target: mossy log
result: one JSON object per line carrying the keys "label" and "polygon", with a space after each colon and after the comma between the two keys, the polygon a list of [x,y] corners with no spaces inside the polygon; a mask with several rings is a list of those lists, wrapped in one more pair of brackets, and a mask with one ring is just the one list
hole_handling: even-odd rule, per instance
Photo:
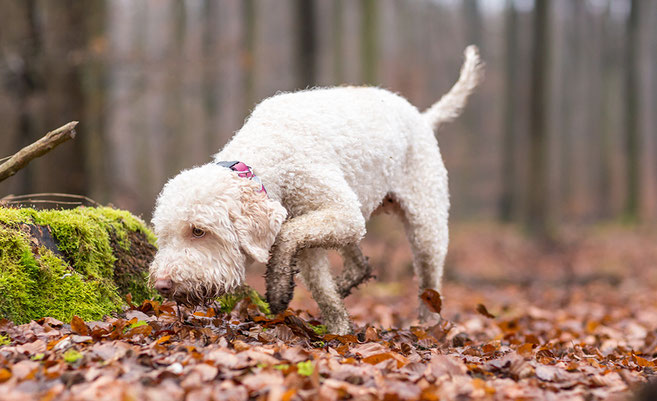
{"label": "mossy log", "polygon": [[43,317],[50,316],[63,321],[70,321],[74,314],[86,320],[95,320],[120,309],[125,303],[124,298],[129,292],[136,303],[155,295],[147,285],[148,267],[155,253],[155,238],[143,221],[127,212],[106,207],[81,207],[69,210],[37,210],[26,208],[10,208],[0,207],[0,316],[19,324]]}

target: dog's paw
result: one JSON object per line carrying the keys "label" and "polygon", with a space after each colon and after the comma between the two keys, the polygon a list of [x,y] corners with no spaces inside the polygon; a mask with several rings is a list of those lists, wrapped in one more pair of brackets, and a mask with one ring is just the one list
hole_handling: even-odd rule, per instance
{"label": "dog's paw", "polygon": [[329,333],[339,335],[346,335],[354,333],[350,320],[342,321],[326,321],[327,331]]}
{"label": "dog's paw", "polygon": [[441,314],[430,311],[427,305],[421,304],[419,310],[418,316],[420,323],[424,325],[431,326],[441,323],[442,319]]}
{"label": "dog's paw", "polygon": [[289,304],[289,299],[287,302],[284,300],[279,299],[275,300],[272,300],[268,298],[268,302],[271,313],[275,315],[279,313],[283,312],[288,308]]}

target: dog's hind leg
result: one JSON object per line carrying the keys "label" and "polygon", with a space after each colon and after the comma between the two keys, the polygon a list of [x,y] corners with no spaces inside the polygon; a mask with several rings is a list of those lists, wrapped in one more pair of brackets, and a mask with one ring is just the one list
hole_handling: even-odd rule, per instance
{"label": "dog's hind leg", "polygon": [[350,244],[341,248],[340,252],[343,258],[344,268],[342,272],[336,279],[336,283],[338,292],[343,299],[351,293],[351,290],[369,279],[374,277],[372,274],[372,268],[368,261],[367,257],[363,255],[361,250],[358,244]]}
{"label": "dog's hind leg", "polygon": [[[407,165],[408,171],[408,179],[401,182],[394,194],[399,203],[402,210],[402,217],[413,254],[413,267],[419,283],[419,294],[428,289],[440,291],[443,272],[443,268],[448,246],[448,225],[449,203],[447,184],[447,174],[434,139],[432,143],[428,143],[423,146],[423,155],[410,155]],[[431,312],[427,306],[420,300],[419,318],[422,322],[436,322],[440,320],[440,315]]]}

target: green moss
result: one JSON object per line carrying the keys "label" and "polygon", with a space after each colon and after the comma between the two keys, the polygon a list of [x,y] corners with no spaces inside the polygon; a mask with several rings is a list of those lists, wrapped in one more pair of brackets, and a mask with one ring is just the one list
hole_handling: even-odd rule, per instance
{"label": "green moss", "polygon": [[0,346],[10,345],[11,343],[11,338],[9,337],[4,335],[0,335]]}
{"label": "green moss", "polygon": [[248,297],[254,305],[256,305],[261,312],[268,316],[271,316],[269,305],[259,293],[254,289],[248,286],[244,286],[242,289],[230,294],[225,294],[217,299],[220,305],[221,312],[226,313],[230,313],[241,300]]}
{"label": "green moss", "polygon": [[15,225],[22,222],[30,221],[30,214],[23,213],[27,209],[20,209],[8,208],[0,207],[0,221],[7,225]]}
{"label": "green moss", "polygon": [[308,325],[317,335],[321,336],[327,334],[327,329],[325,325],[321,325],[321,324],[316,326],[308,323]]}
{"label": "green moss", "polygon": [[[96,208],[82,207],[70,210],[55,210],[13,209],[0,207],[0,315],[20,324],[46,315],[67,322],[76,314],[85,320],[93,320],[120,309],[123,304],[122,296],[130,292],[135,302],[139,302],[154,295],[147,285],[147,266],[135,267],[115,282],[115,271],[117,246],[128,256],[131,252],[131,233],[141,233],[151,245],[155,243],[155,238],[142,221],[127,212],[104,207]],[[40,226],[47,226],[54,242],[51,246],[44,246],[32,236],[31,230]]]}
{"label": "green moss", "polygon": [[263,297],[254,289],[250,289],[248,293],[248,295],[251,300],[258,308],[261,312],[268,316],[271,316],[271,312],[269,306],[269,305]]}
{"label": "green moss", "polygon": [[72,364],[76,362],[82,358],[83,354],[78,351],[74,349],[70,349],[64,353],[63,356],[64,359],[67,363]]}
{"label": "green moss", "polygon": [[40,270],[34,257],[31,252],[27,239],[24,234],[0,225],[0,315],[16,322],[26,322],[30,311],[35,309],[35,301],[33,295],[37,290],[37,280]]}
{"label": "green moss", "polygon": [[105,277],[85,277],[75,269],[70,269],[65,262],[58,258],[49,250],[42,248],[40,252],[42,265],[47,267],[43,269],[39,282],[41,290],[37,303],[39,315],[44,316],[51,316],[68,323],[72,318],[76,314],[84,320],[93,320],[112,312],[119,311],[123,302],[117,291],[118,290],[112,280]]}
{"label": "green moss", "polygon": [[297,371],[300,375],[305,376],[309,376],[313,374],[314,370],[314,366],[312,362],[313,361],[307,361],[303,362],[298,362],[297,365]]}
{"label": "green moss", "polygon": [[224,313],[230,313],[234,309],[238,302],[245,297],[241,294],[225,294],[218,298],[217,301],[220,306],[220,311]]}
{"label": "green moss", "polygon": [[137,321],[137,322],[130,324],[127,328],[126,326],[125,331],[128,331],[137,327],[148,325],[149,324],[145,321]]}

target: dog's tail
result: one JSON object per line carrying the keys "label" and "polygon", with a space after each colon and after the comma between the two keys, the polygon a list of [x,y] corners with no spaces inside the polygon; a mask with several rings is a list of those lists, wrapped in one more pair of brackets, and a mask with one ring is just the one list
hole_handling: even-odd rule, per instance
{"label": "dog's tail", "polygon": [[473,45],[469,45],[465,50],[465,60],[460,72],[459,78],[449,92],[442,96],[440,100],[434,104],[423,113],[432,126],[435,131],[443,123],[452,121],[460,115],[467,102],[469,96],[483,79],[484,71],[484,65],[480,58],[478,48]]}

